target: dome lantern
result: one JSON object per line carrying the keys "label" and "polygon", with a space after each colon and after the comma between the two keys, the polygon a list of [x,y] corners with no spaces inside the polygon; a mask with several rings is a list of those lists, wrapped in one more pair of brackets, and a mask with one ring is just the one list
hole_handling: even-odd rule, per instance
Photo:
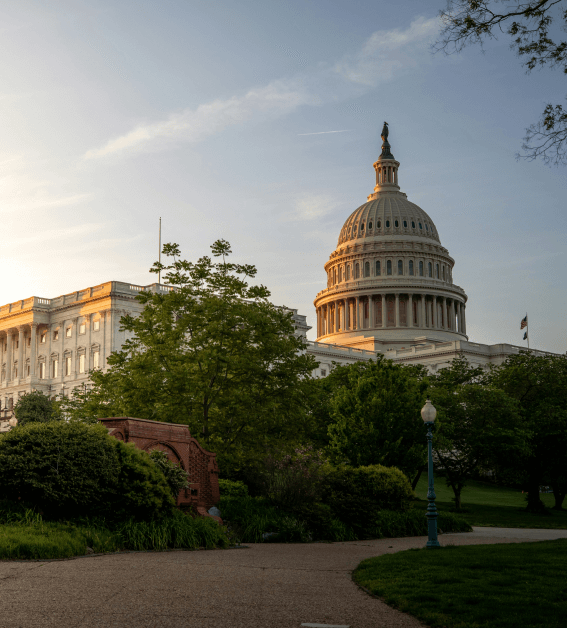
{"label": "dome lantern", "polygon": [[373,166],[376,172],[376,185],[374,189],[374,193],[368,196],[368,200],[372,200],[377,197],[377,193],[382,192],[392,191],[396,192],[400,190],[398,183],[398,171],[400,164],[395,158],[391,152],[391,147],[388,141],[389,130],[387,121],[384,124],[381,135],[383,142],[381,147],[382,151],[380,156]]}

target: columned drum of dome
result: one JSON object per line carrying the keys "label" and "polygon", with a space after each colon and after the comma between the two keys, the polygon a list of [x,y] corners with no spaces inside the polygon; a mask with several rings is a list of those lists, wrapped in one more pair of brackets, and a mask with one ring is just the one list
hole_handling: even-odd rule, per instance
{"label": "columned drum of dome", "polygon": [[467,340],[465,310],[467,297],[463,289],[452,282],[454,260],[441,244],[436,226],[428,214],[409,200],[398,184],[399,163],[393,156],[388,139],[388,126],[385,122],[382,134],[382,153],[375,163],[376,185],[366,201],[348,217],[341,230],[336,248],[325,265],[327,288],[319,292],[314,302],[317,314],[317,341],[381,351],[409,346],[432,340],[441,341]]}

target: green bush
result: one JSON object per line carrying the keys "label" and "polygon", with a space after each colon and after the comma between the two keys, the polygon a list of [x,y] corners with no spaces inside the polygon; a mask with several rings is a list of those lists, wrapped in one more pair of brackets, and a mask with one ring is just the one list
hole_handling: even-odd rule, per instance
{"label": "green bush", "polygon": [[13,430],[0,438],[0,498],[16,502],[20,500],[44,513],[47,519],[71,519],[81,516],[89,516],[151,518],[172,508],[173,502],[165,477],[154,465],[147,454],[129,444],[125,444],[111,437],[103,426],[61,422],[31,423]]}
{"label": "green bush", "polygon": [[225,479],[218,479],[220,492],[221,497],[237,497],[244,498],[248,496],[248,487],[244,482],[240,481],[236,481]]}
{"label": "green bush", "polygon": [[18,427],[34,423],[48,422],[54,420],[60,420],[61,417],[57,411],[56,406],[49,396],[40,391],[32,391],[21,396],[14,407],[14,413],[18,421]]}
{"label": "green bush", "polygon": [[[415,536],[423,536],[428,535],[427,520],[423,510],[412,508],[406,511],[392,511],[384,510],[379,512],[373,520],[368,522],[365,532],[368,537],[373,539]],[[445,533],[458,532],[467,532],[472,531],[471,526],[462,518],[450,513],[440,513],[438,519],[438,528]]]}
{"label": "green bush", "polygon": [[180,491],[188,487],[189,483],[188,479],[189,475],[179,464],[170,460],[165,452],[156,449],[149,452],[149,457],[159,470],[160,469],[166,479],[174,500],[176,501]]}
{"label": "green bush", "polygon": [[364,533],[369,523],[375,520],[381,510],[400,511],[407,510],[414,495],[407,477],[397,468],[378,465],[370,465],[356,468],[341,467],[334,470],[327,478],[328,485],[324,500],[331,508],[334,514],[345,523],[353,528],[359,534]]}

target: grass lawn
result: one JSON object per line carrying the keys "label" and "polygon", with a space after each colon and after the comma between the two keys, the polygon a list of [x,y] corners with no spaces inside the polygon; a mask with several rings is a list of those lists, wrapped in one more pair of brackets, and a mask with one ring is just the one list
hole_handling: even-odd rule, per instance
{"label": "grass lawn", "polygon": [[418,618],[434,628],[556,628],[565,626],[567,615],[567,539],[531,543],[460,547],[450,546],[437,550],[411,550],[364,560],[352,575],[355,582],[381,597],[389,604]]}
{"label": "grass lawn", "polygon": [[[473,526],[489,526],[523,528],[536,528],[567,529],[567,511],[557,511],[549,510],[548,514],[540,515],[525,512],[525,497],[520,491],[507,488],[497,487],[490,483],[475,481],[471,481],[462,491],[462,516]],[[435,481],[436,504],[439,511],[454,511],[453,493],[451,489],[446,486],[445,479],[438,476]],[[416,489],[417,496],[423,501],[414,503],[415,507],[426,508],[427,484],[427,478],[422,476]],[[550,508],[554,505],[553,494],[541,494],[542,501]]]}

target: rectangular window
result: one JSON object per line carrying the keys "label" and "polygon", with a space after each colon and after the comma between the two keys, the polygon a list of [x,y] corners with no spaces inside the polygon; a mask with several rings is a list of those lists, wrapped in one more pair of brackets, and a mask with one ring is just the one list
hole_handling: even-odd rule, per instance
{"label": "rectangular window", "polygon": [[376,276],[380,276],[381,274],[381,263],[380,261],[376,261]]}
{"label": "rectangular window", "polygon": [[93,323],[93,331],[99,331],[100,327],[100,322],[99,320],[95,320]]}
{"label": "rectangular window", "polygon": [[79,372],[81,373],[85,373],[85,355],[83,354],[79,356]]}
{"label": "rectangular window", "polygon": [[42,361],[39,365],[39,378],[41,379],[45,379],[45,363],[43,362]]}
{"label": "rectangular window", "polygon": [[52,363],[52,376],[53,378],[57,378],[58,376],[58,360],[54,360]]}
{"label": "rectangular window", "polygon": [[65,333],[66,337],[71,337],[72,335],[72,327],[70,326],[66,328],[66,332]]}
{"label": "rectangular window", "polygon": [[398,275],[403,275],[403,262],[404,261],[400,260],[398,262]]}
{"label": "rectangular window", "polygon": [[26,376],[28,376],[29,378],[30,372],[30,365],[28,365],[30,364],[26,365]]}
{"label": "rectangular window", "polygon": [[327,374],[325,369],[321,369],[321,376],[323,377],[327,376],[325,375]]}
{"label": "rectangular window", "polygon": [[40,336],[40,342],[41,344],[45,344],[46,342],[46,338],[47,334],[44,332],[42,332]]}
{"label": "rectangular window", "polygon": [[84,322],[80,324],[79,329],[79,334],[85,334],[86,332],[86,325]]}
{"label": "rectangular window", "polygon": [[99,351],[95,351],[93,354],[93,368],[99,368]]}
{"label": "rectangular window", "polygon": [[55,330],[53,333],[53,340],[56,341],[59,339],[59,330]]}
{"label": "rectangular window", "polygon": [[71,375],[71,370],[72,358],[70,357],[66,357],[65,360],[65,375],[67,376]]}

